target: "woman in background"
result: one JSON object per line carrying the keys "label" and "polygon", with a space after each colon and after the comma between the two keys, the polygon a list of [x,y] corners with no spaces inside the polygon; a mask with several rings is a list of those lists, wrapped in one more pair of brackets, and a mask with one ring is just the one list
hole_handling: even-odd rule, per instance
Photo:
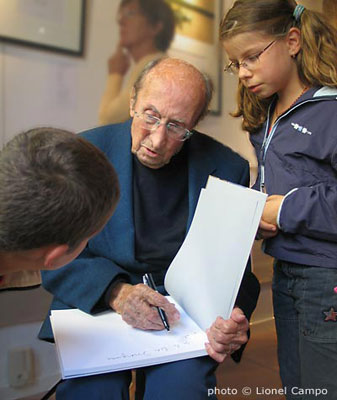
{"label": "woman in background", "polygon": [[[166,51],[169,47],[174,35],[175,27],[174,13],[168,4],[163,0],[122,0],[119,9],[117,20],[119,25],[120,37],[119,43],[115,52],[108,61],[108,76],[105,91],[101,100],[99,112],[99,123],[103,125],[113,123],[117,123],[125,121],[130,118],[129,110],[130,96],[131,90],[137,78],[147,63],[153,60],[164,57]],[[133,64],[130,71],[131,62]],[[125,76],[129,72],[128,77]]]}

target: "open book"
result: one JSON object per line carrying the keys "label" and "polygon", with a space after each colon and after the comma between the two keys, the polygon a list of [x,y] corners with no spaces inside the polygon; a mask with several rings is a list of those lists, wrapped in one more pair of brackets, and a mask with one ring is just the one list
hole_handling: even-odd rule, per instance
{"label": "open book", "polygon": [[205,331],[220,314],[225,320],[230,316],[240,285],[263,210],[266,198],[265,194],[212,177],[210,177],[206,188],[202,190],[191,226],[185,240],[171,264],[165,277],[165,287],[181,314],[181,320],[171,327],[171,331],[144,331],[132,328],[123,321],[120,315],[111,311],[93,317],[79,310],[53,310],[50,317],[63,378],[68,378],[116,371],[158,364],[206,355],[205,344],[207,337]]}

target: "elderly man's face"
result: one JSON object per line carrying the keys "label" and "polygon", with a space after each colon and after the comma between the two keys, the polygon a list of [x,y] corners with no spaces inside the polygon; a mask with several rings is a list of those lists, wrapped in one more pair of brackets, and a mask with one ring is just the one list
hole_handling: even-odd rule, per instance
{"label": "elderly man's face", "polygon": [[[202,98],[201,94],[190,83],[190,81],[175,83],[173,79],[161,78],[157,76],[155,80],[146,78],[143,88],[139,91],[137,100],[134,104],[131,99],[130,115],[134,117],[131,129],[132,141],[132,151],[137,157],[140,162],[147,167],[155,169],[160,168],[169,163],[172,157],[181,150],[184,142],[175,140],[167,134],[165,123],[171,122],[188,129],[192,129],[200,113]],[[151,131],[145,128],[143,120],[135,115],[135,111],[138,115],[145,112],[163,120],[163,124]]]}

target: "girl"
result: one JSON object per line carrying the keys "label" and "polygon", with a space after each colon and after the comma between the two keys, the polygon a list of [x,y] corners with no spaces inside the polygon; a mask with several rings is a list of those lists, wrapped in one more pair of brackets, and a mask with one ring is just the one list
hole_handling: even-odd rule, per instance
{"label": "girl", "polygon": [[255,187],[269,194],[258,233],[265,239],[264,251],[275,258],[273,286],[274,311],[278,338],[278,353],[281,377],[287,392],[287,398],[319,398],[320,392],[327,399],[337,398],[337,382],[335,376],[337,361],[337,297],[334,291],[337,279],[337,32],[320,14],[309,10],[291,0],[237,0],[221,22],[220,36],[229,59],[226,71],[238,74],[239,80],[236,117],[242,117],[242,128],[248,131],[259,161],[259,173]]}

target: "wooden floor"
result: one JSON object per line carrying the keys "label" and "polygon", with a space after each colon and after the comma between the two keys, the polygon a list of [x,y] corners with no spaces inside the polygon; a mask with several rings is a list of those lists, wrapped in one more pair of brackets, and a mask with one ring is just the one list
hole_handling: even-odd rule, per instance
{"label": "wooden floor", "polygon": [[[237,399],[258,400],[265,399],[276,400],[285,398],[282,394],[282,387],[279,374],[276,351],[276,338],[274,324],[274,320],[257,324],[251,325],[251,337],[243,355],[241,362],[237,364],[230,359],[226,360],[218,369],[217,376],[218,399]],[[231,394],[228,394],[227,388],[231,389]]]}

